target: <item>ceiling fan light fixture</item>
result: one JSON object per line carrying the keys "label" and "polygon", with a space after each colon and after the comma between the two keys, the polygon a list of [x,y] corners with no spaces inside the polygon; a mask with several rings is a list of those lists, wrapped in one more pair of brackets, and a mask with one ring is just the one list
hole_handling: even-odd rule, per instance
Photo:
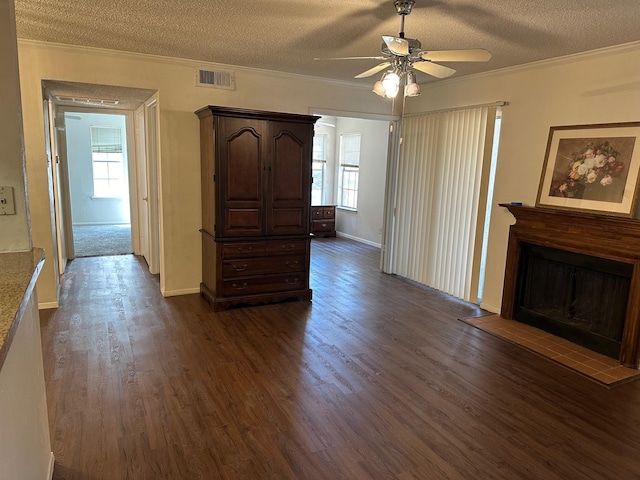
{"label": "ceiling fan light fixture", "polygon": [[400,76],[396,73],[391,71],[384,74],[381,80],[381,83],[385,93],[385,97],[390,98],[395,98],[399,92]]}
{"label": "ceiling fan light fixture", "polygon": [[420,95],[420,86],[416,82],[416,77],[414,71],[408,71],[406,78],[406,84],[404,88],[404,97],[414,97]]}
{"label": "ceiling fan light fixture", "polygon": [[380,96],[384,97],[385,95],[385,90],[383,86],[381,81],[380,80],[376,82],[375,82],[372,89],[372,92]]}
{"label": "ceiling fan light fixture", "polygon": [[415,97],[420,95],[420,87],[417,83],[413,83],[405,86],[405,97]]}

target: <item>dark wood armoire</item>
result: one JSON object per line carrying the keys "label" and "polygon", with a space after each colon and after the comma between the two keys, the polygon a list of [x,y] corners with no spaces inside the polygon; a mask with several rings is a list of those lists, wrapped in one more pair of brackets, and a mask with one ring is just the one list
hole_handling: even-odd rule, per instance
{"label": "dark wood armoire", "polygon": [[201,293],[217,311],[237,304],[257,304],[295,298],[310,301],[312,294],[309,284],[310,241],[310,203],[313,124],[319,117],[211,106],[196,111],[200,121],[202,204],[202,249],[203,263]]}

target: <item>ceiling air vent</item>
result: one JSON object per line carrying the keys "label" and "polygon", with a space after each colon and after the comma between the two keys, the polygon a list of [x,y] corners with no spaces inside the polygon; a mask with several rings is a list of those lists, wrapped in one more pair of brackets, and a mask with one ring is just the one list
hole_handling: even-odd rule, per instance
{"label": "ceiling air vent", "polygon": [[233,72],[215,71],[197,69],[196,86],[200,86],[225,89],[231,90],[235,90],[235,77]]}

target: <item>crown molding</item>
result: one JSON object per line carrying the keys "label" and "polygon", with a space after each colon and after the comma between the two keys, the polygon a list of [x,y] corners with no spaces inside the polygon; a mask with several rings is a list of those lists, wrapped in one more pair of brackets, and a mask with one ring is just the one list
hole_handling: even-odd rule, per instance
{"label": "crown molding", "polygon": [[556,57],[503,68],[475,74],[447,79],[436,82],[428,82],[419,86],[426,88],[433,87],[438,85],[447,84],[447,85],[459,82],[465,82],[470,80],[510,74],[555,66],[592,60],[596,59],[629,52],[640,51],[640,40],[628,43],[617,45]]}
{"label": "crown molding", "polygon": [[229,70],[266,76],[283,79],[292,79],[344,86],[355,88],[370,89],[370,85],[366,84],[320,77],[311,76],[235,65],[223,64],[199,60],[140,53],[85,46],[75,45],[18,38],[18,45],[19,49],[23,47],[43,48],[71,53],[84,53],[128,60],[143,60],[170,65],[194,68]]}

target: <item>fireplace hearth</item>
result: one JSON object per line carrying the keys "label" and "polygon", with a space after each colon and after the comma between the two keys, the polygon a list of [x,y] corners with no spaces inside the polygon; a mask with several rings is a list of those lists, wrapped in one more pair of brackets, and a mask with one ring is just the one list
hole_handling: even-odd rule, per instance
{"label": "fireplace hearth", "polygon": [[510,229],[501,314],[503,318],[517,320],[531,325],[595,351],[617,359],[627,367],[637,368],[640,325],[640,221],[632,219],[595,214],[507,204],[501,204],[515,216],[516,222]]}

